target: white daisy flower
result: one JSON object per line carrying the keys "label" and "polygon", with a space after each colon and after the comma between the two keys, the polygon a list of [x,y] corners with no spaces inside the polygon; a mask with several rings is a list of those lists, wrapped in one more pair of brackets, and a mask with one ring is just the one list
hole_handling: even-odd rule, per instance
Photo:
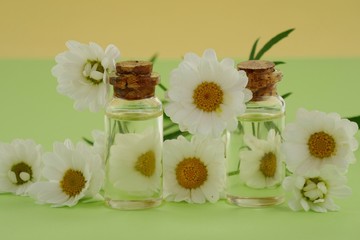
{"label": "white daisy flower", "polygon": [[106,102],[107,89],[106,84],[107,73],[108,73],[114,70],[114,62],[120,55],[119,50],[113,45],[108,45],[105,51],[96,43],[83,44],[75,41],[69,41],[65,43],[69,50],[59,54],[55,58],[57,65],[53,67],[52,74],[58,79],[58,92],[75,100],[74,107],[77,110],[89,108],[93,113],[104,107]]}
{"label": "white daisy flower", "polygon": [[219,139],[201,139],[194,136],[190,142],[181,136],[176,139],[165,141],[163,153],[164,159],[164,197],[169,201],[176,201],[174,202],[185,201],[191,203],[203,203],[207,201],[214,203],[219,200],[221,192],[224,190],[226,173],[224,153],[224,143]]}
{"label": "white daisy flower", "polygon": [[351,189],[346,185],[346,180],[345,176],[341,175],[338,170],[334,165],[327,165],[321,169],[308,172],[305,176],[297,175],[296,174],[285,178],[283,182],[283,189],[292,193],[292,198],[287,202],[290,208],[295,211],[303,210],[307,211],[312,210],[318,212],[336,211],[340,208],[333,202],[333,197],[342,198],[349,196],[351,193]]}
{"label": "white daisy flower", "polygon": [[104,171],[102,168],[102,162],[100,156],[93,153],[92,149],[84,143],[80,142],[75,145],[69,140],[67,140],[63,143],[54,143],[53,149],[53,153],[45,153],[43,157],[44,167],[42,173],[45,181],[40,181],[32,185],[29,189],[29,195],[38,201],[36,202],[42,204],[48,203],[55,207],[64,206],[73,206],[77,204],[80,199],[87,198],[99,198],[99,191],[102,186],[104,178]]}
{"label": "white daisy flower", "polygon": [[170,102],[165,108],[166,114],[170,117],[173,122],[177,123],[182,131],[188,131],[193,134],[220,136],[224,129],[233,130],[236,128],[238,122],[236,117],[244,112],[246,108],[244,102],[250,100],[252,96],[251,91],[245,88],[248,81],[245,71],[237,71],[234,66],[234,61],[226,57],[219,63],[214,50],[210,49],[204,51],[202,58],[193,53],[187,53],[177,69],[173,70],[170,77],[170,84],[168,94]]}
{"label": "white daisy flower", "polygon": [[245,144],[249,147],[249,150],[241,151],[239,155],[240,159],[240,179],[248,186],[254,188],[268,188],[275,187],[280,184],[284,176],[284,170],[281,156],[280,151],[281,139],[280,135],[275,132],[273,128],[269,132],[266,140],[259,139],[251,135],[245,135],[244,140]]}
{"label": "white daisy flower", "polygon": [[319,111],[308,111],[304,109],[299,109],[297,113],[296,122],[287,125],[283,133],[284,140],[283,149],[288,169],[301,175],[312,169],[318,169],[327,164],[332,164],[336,166],[343,172],[347,170],[348,164],[355,161],[354,151],[358,148],[358,143],[354,136],[358,130],[358,126],[354,123],[346,119],[342,119],[338,114],[334,113],[327,114]]}
{"label": "white daisy flower", "polygon": [[42,152],[42,147],[31,140],[26,140],[16,139],[10,144],[0,143],[0,193],[12,193],[18,195],[27,195],[27,191],[30,186],[34,183],[38,181],[40,177],[41,158]]}
{"label": "white daisy flower", "polygon": [[162,173],[161,152],[160,136],[154,131],[147,131],[143,134],[134,133],[118,134],[115,137],[114,144],[110,148],[107,171],[108,171],[108,178],[115,188],[126,192],[133,195],[151,196],[155,193],[159,193],[162,185],[161,178]]}

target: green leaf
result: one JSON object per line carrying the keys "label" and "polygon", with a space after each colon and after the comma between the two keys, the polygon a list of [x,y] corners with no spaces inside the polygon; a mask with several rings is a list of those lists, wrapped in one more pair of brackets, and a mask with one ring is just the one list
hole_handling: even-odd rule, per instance
{"label": "green leaf", "polygon": [[291,28],[293,29],[290,29],[280,33],[268,41],[263,47],[257,54],[254,59],[257,60],[258,60],[274,45],[284,38],[288,36],[291,32],[295,30],[295,28]]}
{"label": "green leaf", "polygon": [[273,61],[274,64],[277,65],[285,64],[285,62],[281,61]]}
{"label": "green leaf", "polygon": [[167,89],[163,84],[159,83],[158,85],[163,91],[167,91]]}
{"label": "green leaf", "polygon": [[254,43],[252,47],[251,54],[250,52],[249,60],[254,60],[256,49],[258,42],[260,38],[258,38]]}
{"label": "green leaf", "polygon": [[267,130],[270,131],[272,129],[274,129],[276,133],[277,133],[281,135],[281,132],[277,125],[273,122],[271,121],[268,121],[264,122],[264,124]]}
{"label": "green leaf", "polygon": [[290,92],[283,94],[281,97],[284,99],[290,96],[291,94],[292,96],[292,92]]}
{"label": "green leaf", "polygon": [[189,136],[189,133],[187,132],[183,132],[179,130],[176,131],[168,134],[164,134],[164,140],[174,139],[181,135],[185,137]]}
{"label": "green leaf", "polygon": [[94,142],[84,137],[82,137],[83,140],[90,145],[92,145],[93,147],[94,143]]}
{"label": "green leaf", "polygon": [[148,60],[154,64],[158,57],[158,53],[156,53]]}
{"label": "green leaf", "polygon": [[360,129],[360,116],[355,116],[353,117],[348,117],[347,119],[351,121],[356,123]]}

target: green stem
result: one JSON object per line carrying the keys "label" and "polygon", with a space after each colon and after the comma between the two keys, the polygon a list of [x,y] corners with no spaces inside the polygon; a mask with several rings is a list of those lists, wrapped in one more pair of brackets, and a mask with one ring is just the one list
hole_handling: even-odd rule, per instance
{"label": "green stem", "polygon": [[163,130],[165,131],[174,127],[176,127],[176,125],[171,123],[169,124],[164,124]]}
{"label": "green stem", "polygon": [[237,170],[237,171],[228,172],[227,175],[228,176],[238,175],[240,171],[241,170]]}
{"label": "green stem", "polygon": [[253,136],[256,136],[255,124],[253,121],[251,124],[252,128],[252,132]]}

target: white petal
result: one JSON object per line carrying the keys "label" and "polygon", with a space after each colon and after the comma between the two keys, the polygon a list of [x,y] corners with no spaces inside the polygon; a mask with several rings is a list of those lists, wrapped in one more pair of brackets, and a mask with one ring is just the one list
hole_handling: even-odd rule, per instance
{"label": "white petal", "polygon": [[310,209],[310,207],[307,201],[302,198],[300,201],[300,204],[305,211],[309,211]]}
{"label": "white petal", "polygon": [[235,64],[234,60],[229,58],[225,58],[219,63],[222,65],[226,67],[230,67],[234,68],[234,64]]}
{"label": "white petal", "polygon": [[199,189],[191,189],[190,192],[191,190],[190,196],[191,194],[191,201],[194,203],[205,203],[206,201],[206,199],[204,195],[201,190],[201,189],[197,188]]}
{"label": "white petal", "polygon": [[211,60],[217,61],[217,59],[216,52],[212,49],[206,49],[203,54],[203,58],[205,58]]}

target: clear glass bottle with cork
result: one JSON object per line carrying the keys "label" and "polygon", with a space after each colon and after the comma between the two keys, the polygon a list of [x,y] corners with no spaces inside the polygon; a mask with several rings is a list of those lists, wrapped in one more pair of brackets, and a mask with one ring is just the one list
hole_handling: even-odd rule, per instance
{"label": "clear glass bottle with cork", "polygon": [[159,206],[162,201],[162,153],[163,131],[163,114],[162,103],[155,95],[155,86],[160,82],[160,76],[156,73],[152,73],[152,63],[145,61],[125,61],[116,64],[116,74],[109,77],[109,82],[113,87],[114,95],[107,105],[105,116],[105,127],[107,134],[106,175],[104,190],[105,201],[108,206],[118,209],[141,209]]}
{"label": "clear glass bottle with cork", "polygon": [[281,135],[285,122],[285,103],[282,97],[278,95],[276,87],[277,83],[282,80],[282,73],[274,68],[275,64],[269,61],[255,60],[251,60],[237,64],[238,70],[244,70],[248,77],[248,83],[247,88],[251,90],[253,94],[253,98],[247,103],[247,109],[244,114],[238,117],[238,127],[235,131],[227,133],[227,184],[226,197],[228,202],[239,206],[252,207],[276,205],[284,202],[284,195],[281,186],[285,173],[285,168],[280,150],[281,139]]}

